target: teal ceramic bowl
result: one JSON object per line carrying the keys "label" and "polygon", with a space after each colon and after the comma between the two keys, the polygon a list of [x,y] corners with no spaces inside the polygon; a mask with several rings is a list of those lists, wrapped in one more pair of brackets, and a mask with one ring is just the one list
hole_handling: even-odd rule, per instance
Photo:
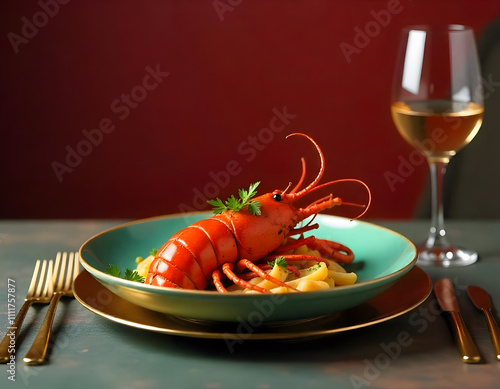
{"label": "teal ceramic bowl", "polygon": [[202,291],[182,290],[146,285],[111,276],[105,273],[105,268],[112,263],[122,270],[135,267],[135,257],[148,255],[152,248],[160,248],[175,232],[196,221],[208,217],[209,213],[195,213],[152,218],[128,223],[105,231],[93,237],[82,245],[80,252],[82,266],[103,285],[117,295],[137,305],[159,312],[197,320],[244,322],[255,325],[272,322],[305,319],[344,310],[370,300],[387,289],[415,265],[417,254],[415,246],[409,239],[389,229],[361,221],[353,221],[329,215],[318,215],[316,219],[321,227],[313,232],[316,237],[333,240],[348,246],[353,250],[355,257],[353,264],[349,265],[358,275],[358,283],[348,286],[341,286],[330,290],[279,295],[257,295],[223,294],[213,291]]}

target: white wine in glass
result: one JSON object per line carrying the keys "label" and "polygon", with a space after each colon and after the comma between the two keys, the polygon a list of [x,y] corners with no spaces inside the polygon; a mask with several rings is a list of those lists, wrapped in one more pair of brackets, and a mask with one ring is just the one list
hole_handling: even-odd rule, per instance
{"label": "white wine in glass", "polygon": [[418,246],[418,264],[429,265],[448,267],[470,265],[478,260],[477,252],[455,246],[448,241],[444,225],[443,208],[443,180],[449,160],[463,147],[472,141],[481,126],[484,110],[480,71],[473,30],[467,27],[458,25],[432,27],[428,26],[417,26],[404,28],[395,74],[391,110],[395,125],[402,137],[412,146],[425,156],[430,166],[432,197],[432,214],[431,227],[426,242]]}

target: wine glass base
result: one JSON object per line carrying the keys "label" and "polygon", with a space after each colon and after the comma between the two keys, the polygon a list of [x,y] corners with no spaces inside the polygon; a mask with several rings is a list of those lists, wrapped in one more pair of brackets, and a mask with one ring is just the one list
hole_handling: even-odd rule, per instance
{"label": "wine glass base", "polygon": [[424,244],[417,246],[418,254],[417,265],[427,266],[448,267],[468,266],[474,263],[478,260],[478,254],[476,251],[463,249],[455,246],[443,247],[445,248],[433,247],[429,248]]}

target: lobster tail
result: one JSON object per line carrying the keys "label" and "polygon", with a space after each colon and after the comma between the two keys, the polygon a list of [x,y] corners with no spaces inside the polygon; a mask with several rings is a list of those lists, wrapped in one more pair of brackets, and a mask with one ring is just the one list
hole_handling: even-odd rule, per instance
{"label": "lobster tail", "polygon": [[193,224],[173,235],[158,252],[150,267],[145,283],[160,286],[173,286],[178,288],[203,290],[208,286],[214,270],[221,267],[223,263],[236,261],[237,255],[236,242],[233,234],[224,224],[214,219],[206,219]]}
{"label": "lobster tail", "polygon": [[[148,275],[145,281],[146,284],[161,286],[167,286],[188,289],[198,289],[206,287],[207,283],[203,273],[201,273],[199,266],[189,251],[179,244],[174,240],[169,240],[158,252],[154,260],[150,266]],[[174,261],[166,259],[173,255]]]}

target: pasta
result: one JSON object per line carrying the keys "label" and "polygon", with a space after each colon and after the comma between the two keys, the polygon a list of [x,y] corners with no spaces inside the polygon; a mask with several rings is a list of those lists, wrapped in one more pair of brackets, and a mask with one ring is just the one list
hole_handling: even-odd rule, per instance
{"label": "pasta", "polygon": [[[289,270],[278,261],[275,261],[273,266],[265,272],[271,276],[302,292],[324,290],[334,288],[338,286],[351,285],[357,281],[357,275],[353,272],[347,272],[341,264],[329,259],[321,259],[326,262],[320,262],[308,260],[302,261],[293,261],[292,266],[298,270],[298,275]],[[286,293],[295,292],[291,289],[283,286],[279,286],[268,280],[258,277],[249,279],[250,284],[257,285],[268,290],[272,293]],[[147,276],[150,265],[154,258],[154,254],[143,259],[138,257],[136,270],[139,275],[143,277]],[[300,254],[313,256],[321,258],[321,254],[317,251],[308,249],[305,245],[286,253],[289,254]],[[237,285],[232,285],[227,288],[228,292],[235,293],[243,293],[247,294],[260,293]]]}
{"label": "pasta", "polygon": [[137,273],[141,276],[145,278],[147,276],[151,262],[154,260],[154,255],[149,255],[149,256],[143,259],[140,257],[137,258],[136,261],[138,263],[136,269]]}
{"label": "pasta", "polygon": [[[273,267],[266,272],[270,275],[280,280],[302,292],[331,289],[337,286],[350,285],[354,284],[357,280],[357,275],[353,272],[348,272],[338,263],[327,258],[324,262],[308,261],[294,261],[293,265],[299,272],[298,276],[293,272],[288,270],[284,267],[278,265],[278,261],[275,262]],[[292,289],[277,285],[272,282],[259,277],[254,277],[249,282],[257,285],[268,290],[273,293],[287,293],[294,292]],[[306,246],[302,246],[290,253],[293,254],[303,254],[321,257],[320,253],[313,250],[309,250]],[[236,293],[259,293],[252,290],[235,285],[226,288],[231,292]]]}

